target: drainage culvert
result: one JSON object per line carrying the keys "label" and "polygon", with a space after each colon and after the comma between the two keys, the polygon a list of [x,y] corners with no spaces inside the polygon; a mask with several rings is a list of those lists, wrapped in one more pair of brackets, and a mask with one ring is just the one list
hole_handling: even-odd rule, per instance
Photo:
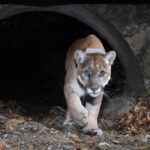
{"label": "drainage culvert", "polygon": [[32,108],[33,105],[40,104],[40,108],[34,107],[37,109],[47,110],[50,105],[65,105],[63,91],[64,76],[65,74],[64,65],[66,53],[68,48],[73,41],[92,33],[97,35],[102,41],[107,51],[114,49],[117,53],[117,59],[116,59],[112,69],[112,78],[109,84],[106,88],[106,91],[110,91],[112,100],[117,97],[128,96],[138,91],[142,88],[143,80],[138,64],[129,46],[120,33],[109,23],[99,16],[98,16],[79,5],[58,6],[46,7],[16,6],[12,5],[4,9],[6,10],[1,10],[0,35],[0,59],[1,77],[0,81],[1,85],[0,94],[0,98],[5,100],[12,99],[22,101],[24,106],[29,102]]}

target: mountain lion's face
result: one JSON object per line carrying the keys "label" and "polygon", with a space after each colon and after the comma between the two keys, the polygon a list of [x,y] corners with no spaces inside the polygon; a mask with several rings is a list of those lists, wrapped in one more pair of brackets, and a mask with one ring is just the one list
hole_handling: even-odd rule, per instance
{"label": "mountain lion's face", "polygon": [[88,94],[93,97],[96,97],[103,93],[103,90],[105,86],[109,81],[111,77],[111,66],[113,63],[116,56],[116,53],[113,51],[111,51],[105,54],[93,53],[95,54],[87,54],[84,52],[80,50],[77,50],[74,55],[77,66],[77,77],[78,81],[85,89],[87,93]]}

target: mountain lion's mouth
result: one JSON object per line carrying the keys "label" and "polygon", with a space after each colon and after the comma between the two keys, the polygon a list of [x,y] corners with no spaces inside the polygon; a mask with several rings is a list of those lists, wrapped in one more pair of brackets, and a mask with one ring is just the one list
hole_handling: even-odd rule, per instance
{"label": "mountain lion's mouth", "polygon": [[98,89],[94,91],[89,88],[86,89],[86,90],[88,94],[92,97],[96,97],[99,96],[102,92],[100,88],[98,88]]}
{"label": "mountain lion's mouth", "polygon": [[94,93],[89,93],[90,96],[95,98],[96,97],[100,95],[100,93],[98,93],[92,92]]}

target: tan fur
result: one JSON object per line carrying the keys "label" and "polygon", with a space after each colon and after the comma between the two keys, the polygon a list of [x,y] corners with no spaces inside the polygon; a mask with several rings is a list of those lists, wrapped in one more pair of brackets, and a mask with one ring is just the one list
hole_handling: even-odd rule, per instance
{"label": "tan fur", "polygon": [[91,34],[91,35],[88,36],[84,38],[78,40],[74,43],[73,43],[69,49],[67,54],[65,66],[66,66],[66,71],[68,67],[74,67],[71,69],[75,68],[74,63],[74,54],[75,50],[79,49],[81,50],[85,50],[87,48],[91,48],[89,47],[96,48],[101,48],[103,54],[105,54],[106,53],[104,48],[101,42],[96,36]]}
{"label": "tan fur", "polygon": [[[102,93],[95,97],[92,103],[93,104],[91,104],[87,102],[85,108],[82,104],[80,98],[85,95],[89,92],[90,94],[91,90],[90,88],[91,84],[96,84],[100,87],[105,86],[108,82],[110,78],[111,74],[111,67],[107,62],[104,57],[105,54],[106,56],[106,52],[100,40],[94,35],[90,35],[86,37],[79,40],[78,40],[72,44],[68,51],[66,58],[66,65],[65,63],[66,70],[65,83],[64,88],[64,92],[68,108],[67,116],[65,121],[64,124],[69,124],[69,121],[72,119],[79,121],[84,127],[83,131],[88,132],[94,132],[99,135],[103,132],[98,128],[97,119],[103,95]],[[89,54],[86,54],[86,56],[83,62],[84,63],[79,64],[78,67],[76,65],[74,55],[77,49],[83,51],[87,48],[100,48],[101,50],[100,54],[93,53]],[[90,80],[83,74],[83,70],[87,68],[91,68],[92,74]],[[98,74],[100,70],[105,70],[106,74],[102,79],[98,78]],[[78,81],[76,80],[79,79],[81,83],[81,84],[85,85],[85,89],[80,86]],[[99,92],[102,89],[98,89]]]}

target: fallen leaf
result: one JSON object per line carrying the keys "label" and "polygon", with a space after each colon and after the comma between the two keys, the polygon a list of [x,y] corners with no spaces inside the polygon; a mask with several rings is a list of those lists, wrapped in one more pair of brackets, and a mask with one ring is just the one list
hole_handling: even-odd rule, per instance
{"label": "fallen leaf", "polygon": [[[123,113],[121,114],[121,118],[119,124],[120,130],[122,130],[126,133],[130,134],[134,134],[141,133],[149,131],[150,127],[150,114],[148,110],[150,109],[150,105],[148,101],[149,101],[150,97],[150,96],[145,98],[142,98],[144,99],[138,98],[136,100],[135,105],[132,111],[130,112]],[[149,99],[147,100],[145,102],[145,99]]]}

